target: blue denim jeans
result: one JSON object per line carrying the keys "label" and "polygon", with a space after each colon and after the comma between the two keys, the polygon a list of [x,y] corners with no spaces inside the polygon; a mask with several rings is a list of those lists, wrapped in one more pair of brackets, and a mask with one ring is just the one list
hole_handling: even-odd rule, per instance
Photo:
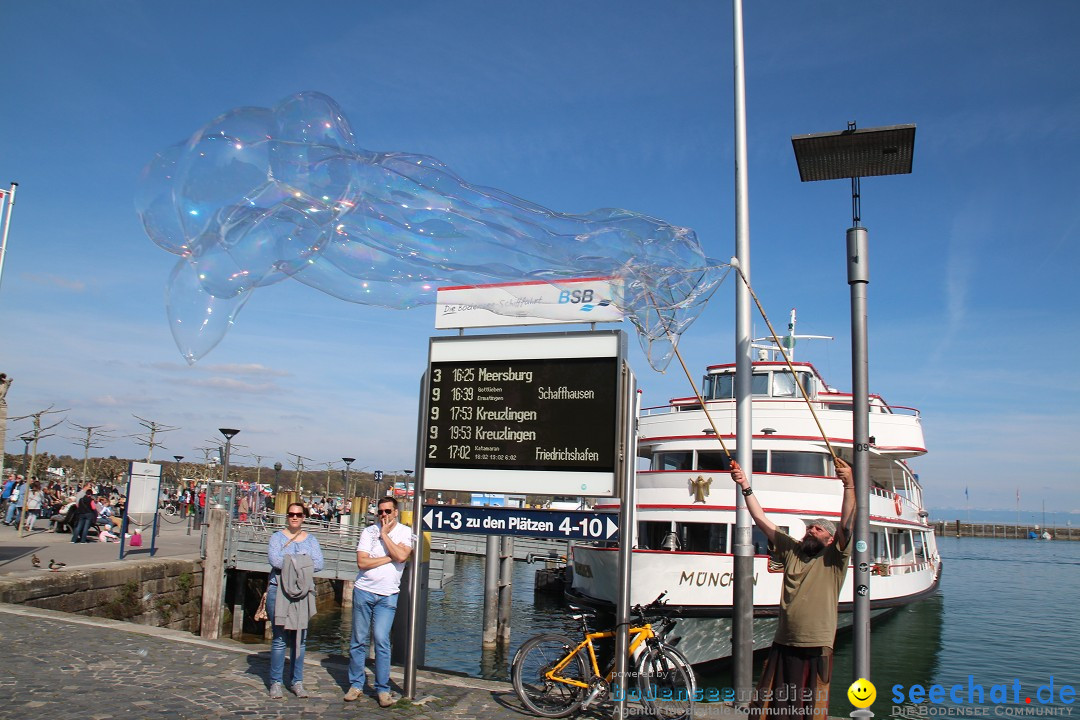
{"label": "blue denim jeans", "polygon": [[369,637],[373,631],[375,652],[375,667],[374,688],[376,692],[390,692],[389,672],[391,656],[390,633],[396,611],[398,594],[383,596],[353,587],[352,632],[350,648],[349,681],[351,687],[363,689],[366,675],[365,666]]}
{"label": "blue denim jeans", "polygon": [[87,542],[88,532],[95,518],[94,513],[82,513],[77,516],[77,521],[72,533],[72,542]]}
{"label": "blue denim jeans", "polygon": [[290,686],[303,681],[303,667],[307,630],[300,631],[301,637],[297,643],[297,630],[286,630],[284,626],[273,624],[278,589],[277,585],[269,585],[266,606],[267,613],[272,626],[272,636],[270,660],[270,683],[283,683],[285,655],[287,647],[290,655],[291,673],[291,679],[288,685]]}

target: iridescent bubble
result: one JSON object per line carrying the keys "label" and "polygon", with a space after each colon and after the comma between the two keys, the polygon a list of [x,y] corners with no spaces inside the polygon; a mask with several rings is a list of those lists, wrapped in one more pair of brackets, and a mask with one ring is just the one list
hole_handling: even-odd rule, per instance
{"label": "iridescent bubble", "polygon": [[687,329],[726,275],[726,264],[706,258],[692,230],[623,209],[602,209],[579,215],[558,213],[497,189],[469,184],[434,157],[407,153],[369,151],[357,146],[346,116],[331,98],[312,91],[289,96],[274,108],[236,108],[216,118],[183,142],[158,154],[143,171],[136,203],[146,234],[162,248],[181,257],[170,278],[167,299],[170,326],[182,354],[190,363],[203,356],[220,341],[253,290],[290,278],[349,302],[394,308],[410,308],[434,303],[436,287],[542,280],[557,285],[562,279],[610,276],[622,282],[621,308],[634,324],[652,365],[662,369],[671,357],[671,341]]}
{"label": "iridescent bubble", "polygon": [[215,297],[205,290],[194,265],[182,259],[174,266],[166,290],[166,310],[171,332],[182,355],[189,364],[193,364],[221,341],[241,308],[250,296],[250,290],[242,294],[223,298]]}

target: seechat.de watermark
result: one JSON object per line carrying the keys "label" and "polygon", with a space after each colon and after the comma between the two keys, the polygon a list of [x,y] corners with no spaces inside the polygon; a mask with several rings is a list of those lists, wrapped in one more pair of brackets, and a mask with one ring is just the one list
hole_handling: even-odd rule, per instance
{"label": "seechat.de watermark", "polygon": [[1031,717],[1035,716],[1070,717],[1076,700],[1076,689],[1072,685],[1061,683],[1050,676],[1049,681],[1032,689],[1024,687],[1019,679],[987,686],[976,682],[973,675],[968,675],[967,682],[949,685],[937,684],[926,686],[916,684],[909,686],[898,684],[891,686],[892,716],[904,718],[952,717]]}

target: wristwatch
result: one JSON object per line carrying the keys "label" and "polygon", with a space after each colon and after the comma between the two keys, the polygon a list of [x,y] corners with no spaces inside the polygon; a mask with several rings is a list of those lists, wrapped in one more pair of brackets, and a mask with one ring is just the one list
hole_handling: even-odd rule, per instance
{"label": "wristwatch", "polygon": [[753,494],[753,490],[752,487],[747,487],[742,489],[742,494],[746,497],[748,497]]}

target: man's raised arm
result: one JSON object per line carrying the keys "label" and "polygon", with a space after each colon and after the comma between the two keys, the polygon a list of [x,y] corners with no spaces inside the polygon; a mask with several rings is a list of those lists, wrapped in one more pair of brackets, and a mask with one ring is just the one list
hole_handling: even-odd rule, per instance
{"label": "man's raised arm", "polygon": [[776,525],[771,522],[765,514],[760,504],[757,500],[742,469],[733,458],[731,464],[731,475],[733,480],[740,488],[746,500],[747,508],[756,524],[766,536],[770,543],[774,541],[774,537],[777,529]]}
{"label": "man's raised arm", "polygon": [[843,497],[841,511],[840,522],[834,537],[838,547],[846,548],[852,533],[852,522],[854,518],[856,507],[856,497],[852,469],[848,463],[837,456],[835,462],[837,475],[843,484]]}

